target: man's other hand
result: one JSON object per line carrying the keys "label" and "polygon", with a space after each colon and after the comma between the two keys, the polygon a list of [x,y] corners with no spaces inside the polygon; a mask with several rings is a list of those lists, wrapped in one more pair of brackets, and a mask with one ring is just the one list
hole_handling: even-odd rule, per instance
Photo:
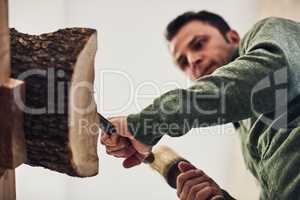
{"label": "man's other hand", "polygon": [[151,151],[151,146],[143,144],[135,139],[130,131],[128,130],[127,119],[124,115],[119,117],[115,117],[107,119],[114,125],[116,129],[116,133],[109,135],[102,131],[101,134],[101,144],[105,145],[106,149],[106,152],[110,155],[120,158],[125,158],[123,165],[126,169],[140,164],[144,159]]}
{"label": "man's other hand", "polygon": [[196,168],[192,165],[186,162],[181,162],[178,164],[179,170],[180,168],[181,173],[177,178],[177,194],[180,200],[224,200],[221,189],[220,188],[216,183],[201,170]]}

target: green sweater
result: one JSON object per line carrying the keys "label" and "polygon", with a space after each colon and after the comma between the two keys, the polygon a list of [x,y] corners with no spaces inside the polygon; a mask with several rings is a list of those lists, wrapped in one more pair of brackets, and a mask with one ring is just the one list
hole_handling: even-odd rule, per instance
{"label": "green sweater", "polygon": [[[241,126],[237,127],[241,140],[245,161],[248,167],[261,184],[262,190],[261,199],[300,199],[300,172],[300,165],[298,165],[299,170],[294,170],[295,162],[286,168],[285,176],[281,175],[286,163],[291,159],[300,164],[300,153],[289,150],[300,147],[300,139],[293,142],[297,136],[297,130],[290,129],[290,124],[297,129],[298,125],[293,119],[293,123],[287,122],[284,117],[286,113],[287,104],[300,94],[300,24],[293,21],[279,18],[268,18],[258,22],[245,36],[240,42],[237,54],[230,63],[221,67],[211,74],[198,79],[193,86],[187,89],[177,89],[170,91],[155,99],[152,104],[139,113],[129,115],[127,119],[129,129],[137,140],[145,144],[155,145],[164,134],[174,137],[181,136],[187,133],[191,128],[209,126],[237,121]],[[295,138],[291,139],[290,131],[295,131]],[[288,143],[287,150],[281,149],[282,145]],[[290,136],[291,144],[286,141]],[[289,175],[289,170],[296,173]],[[280,137],[278,132],[285,136]]]}

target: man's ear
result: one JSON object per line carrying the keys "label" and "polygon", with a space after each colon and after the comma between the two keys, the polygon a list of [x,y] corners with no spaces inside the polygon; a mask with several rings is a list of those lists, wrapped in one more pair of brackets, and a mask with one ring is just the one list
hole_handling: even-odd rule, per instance
{"label": "man's ear", "polygon": [[240,37],[238,33],[234,30],[231,30],[227,32],[226,35],[228,42],[235,45],[238,45],[240,41]]}

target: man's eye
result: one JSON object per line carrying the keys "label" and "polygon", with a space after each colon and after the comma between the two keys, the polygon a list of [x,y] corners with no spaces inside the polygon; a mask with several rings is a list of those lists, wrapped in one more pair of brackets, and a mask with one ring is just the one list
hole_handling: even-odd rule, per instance
{"label": "man's eye", "polygon": [[204,37],[197,37],[199,38],[195,38],[191,45],[191,49],[195,51],[201,50],[204,46],[208,38]]}
{"label": "man's eye", "polygon": [[203,48],[203,41],[199,39],[197,41],[196,40],[192,46],[192,49],[195,50],[199,50]]}
{"label": "man's eye", "polygon": [[180,70],[184,70],[188,65],[188,62],[186,58],[180,58],[178,61],[178,66],[182,69]]}

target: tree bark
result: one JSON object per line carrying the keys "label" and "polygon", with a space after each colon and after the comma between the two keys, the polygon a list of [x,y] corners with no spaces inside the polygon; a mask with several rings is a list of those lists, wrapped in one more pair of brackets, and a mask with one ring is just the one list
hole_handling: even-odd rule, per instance
{"label": "tree bark", "polygon": [[24,80],[26,87],[25,103],[21,105],[25,114],[24,119],[24,128],[26,140],[28,159],[27,164],[34,166],[40,166],[73,176],[83,177],[96,175],[98,172],[98,164],[97,147],[98,131],[96,109],[93,93],[94,71],[94,60],[97,47],[97,41],[96,30],[85,28],[69,28],[67,29],[62,29],[52,33],[37,35],[31,35],[20,33],[14,29],[10,29],[11,43],[11,65],[12,77],[17,79]]}

